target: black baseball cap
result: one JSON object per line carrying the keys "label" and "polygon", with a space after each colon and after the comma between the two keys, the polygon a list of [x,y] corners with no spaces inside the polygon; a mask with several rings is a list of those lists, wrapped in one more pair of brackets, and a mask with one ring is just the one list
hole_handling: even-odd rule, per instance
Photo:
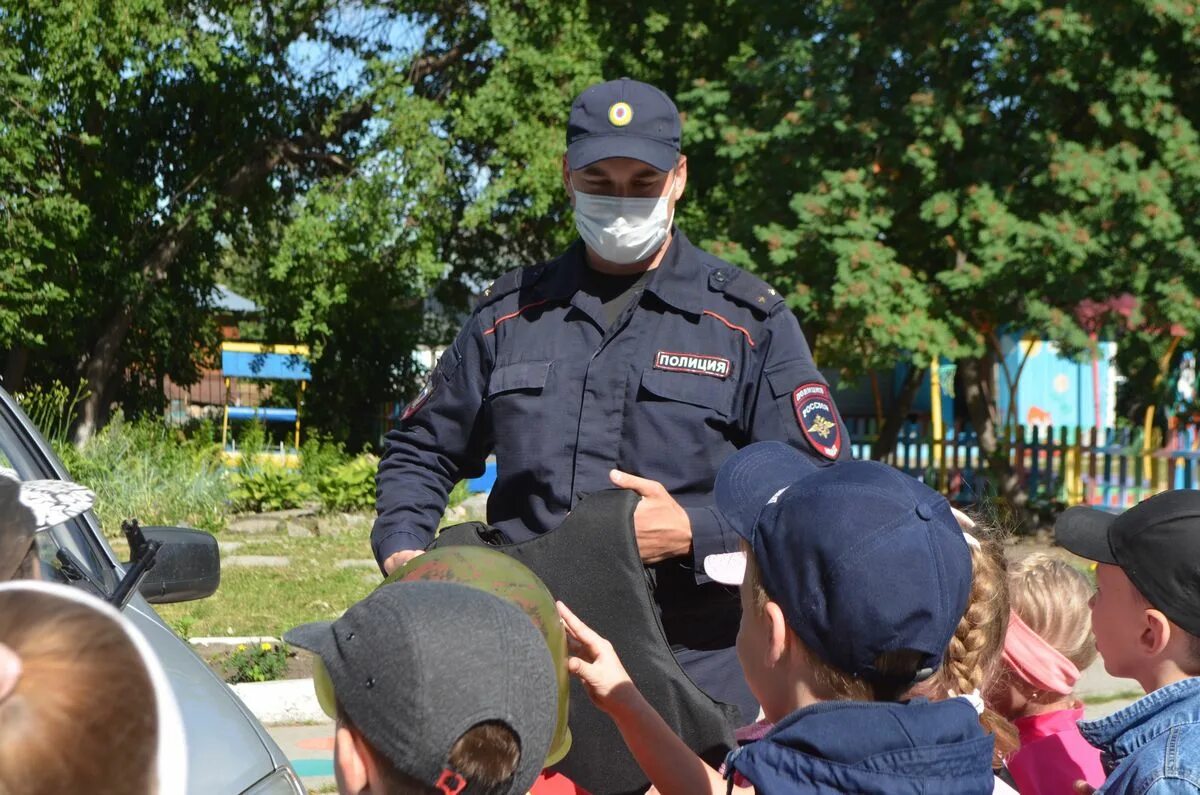
{"label": "black baseball cap", "polygon": [[1055,524],[1055,536],[1060,545],[1079,556],[1098,562],[1120,567],[1143,596],[1169,619],[1190,634],[1200,636],[1200,491],[1178,490],[1158,494],[1117,515],[1085,506],[1073,507],[1064,512]]}
{"label": "black baseball cap", "polygon": [[[971,551],[945,497],[887,464],[869,461],[822,462],[780,441],[752,443],[728,458],[719,469],[714,488],[716,506],[753,551],[767,594],[781,607],[788,625],[814,654],[841,671],[870,679],[883,679],[874,662],[884,651],[918,651],[921,660],[910,681],[924,679],[939,667],[968,602],[972,579]],[[744,556],[739,552],[705,558],[705,572],[718,583],[739,584],[744,576]]]}
{"label": "black baseball cap", "polygon": [[306,624],[284,634],[285,642],[317,654],[332,680],[337,703],[373,748],[401,772],[432,788],[453,780],[465,785],[463,795],[483,791],[449,766],[450,751],[461,736],[481,722],[498,722],[510,728],[520,744],[520,760],[505,794],[524,795],[536,780],[549,750],[556,723],[558,698],[555,669],[546,641],[527,615],[517,606],[477,588],[453,582],[401,581],[382,585],[335,621]]}
{"label": "black baseball cap", "polygon": [[572,104],[567,127],[567,161],[570,169],[577,170],[604,159],[622,157],[640,160],[661,171],[668,171],[675,166],[680,153],[681,123],[677,108],[668,96],[654,86],[626,78],[593,85],[580,94]]}

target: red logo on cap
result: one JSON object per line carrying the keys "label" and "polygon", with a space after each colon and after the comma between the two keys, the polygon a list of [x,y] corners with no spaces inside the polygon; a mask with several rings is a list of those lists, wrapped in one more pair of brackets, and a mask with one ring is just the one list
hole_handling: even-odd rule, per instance
{"label": "red logo on cap", "polygon": [[467,781],[458,773],[445,768],[434,786],[445,795],[458,795],[467,785]]}

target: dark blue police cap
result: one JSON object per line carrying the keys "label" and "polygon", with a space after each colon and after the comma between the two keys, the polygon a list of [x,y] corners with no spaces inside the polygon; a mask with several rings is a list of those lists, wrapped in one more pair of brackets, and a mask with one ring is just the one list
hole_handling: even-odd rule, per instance
{"label": "dark blue police cap", "polygon": [[664,172],[674,167],[680,152],[681,124],[676,106],[666,94],[651,85],[625,78],[592,86],[579,95],[572,104],[567,129],[567,159],[570,170],[580,169],[603,159],[622,157],[640,160]]}
{"label": "dark blue police cap", "polygon": [[[913,680],[924,678],[938,668],[959,621],[966,609],[973,577],[970,549],[946,498],[906,474],[876,461],[850,461],[820,466],[811,457],[779,441],[752,444],[729,457],[720,468],[714,487],[716,506],[753,551],[767,595],[781,607],[788,625],[811,651],[841,671],[870,679],[880,676],[874,661],[883,652],[906,650],[918,652],[921,659]],[[734,553],[706,557],[704,570],[716,581],[732,584],[741,581]]]}

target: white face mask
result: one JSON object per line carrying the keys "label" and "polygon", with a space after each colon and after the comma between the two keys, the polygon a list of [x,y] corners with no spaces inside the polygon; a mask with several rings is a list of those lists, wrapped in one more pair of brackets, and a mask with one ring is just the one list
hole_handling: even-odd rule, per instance
{"label": "white face mask", "polygon": [[647,259],[661,247],[667,236],[672,220],[670,204],[674,183],[672,176],[671,185],[665,195],[653,198],[618,197],[590,194],[575,190],[575,219],[577,230],[584,241],[601,259],[618,264],[631,264]]}

